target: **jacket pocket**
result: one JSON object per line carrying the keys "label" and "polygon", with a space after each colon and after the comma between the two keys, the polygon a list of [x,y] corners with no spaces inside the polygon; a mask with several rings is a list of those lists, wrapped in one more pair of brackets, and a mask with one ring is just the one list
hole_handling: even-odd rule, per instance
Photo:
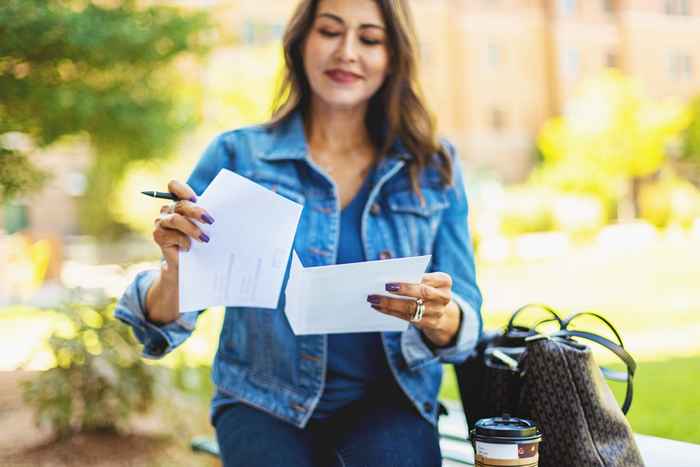
{"label": "jacket pocket", "polygon": [[448,206],[447,196],[444,191],[427,188],[422,188],[423,201],[412,191],[407,190],[390,193],[386,199],[389,214],[385,224],[396,246],[396,255],[401,256],[407,256],[431,254],[435,237],[444,211]]}
{"label": "jacket pocket", "polygon": [[252,180],[262,186],[294,202],[303,206],[305,203],[305,198],[302,187],[292,184],[290,180],[276,177],[272,174],[258,173],[253,176]]}
{"label": "jacket pocket", "polygon": [[225,316],[220,337],[219,352],[222,358],[231,362],[246,366],[251,365],[251,357],[255,355],[255,349],[257,345],[255,341],[256,336],[250,334],[251,325],[250,321],[255,317],[250,313],[254,310],[247,308],[226,308]]}
{"label": "jacket pocket", "polygon": [[444,192],[432,189],[422,188],[423,201],[422,203],[417,194],[412,191],[402,191],[391,193],[387,197],[387,202],[391,211],[401,213],[409,213],[424,217],[430,217],[435,213],[444,210],[448,205],[447,197]]}
{"label": "jacket pocket", "polygon": [[256,339],[259,343],[259,348],[253,358],[254,364],[251,368],[251,379],[256,381],[264,387],[275,386],[282,386],[293,391],[298,389],[299,383],[299,356],[297,339],[292,332],[282,308],[274,310],[266,309],[256,309],[255,314],[257,323],[255,329]]}

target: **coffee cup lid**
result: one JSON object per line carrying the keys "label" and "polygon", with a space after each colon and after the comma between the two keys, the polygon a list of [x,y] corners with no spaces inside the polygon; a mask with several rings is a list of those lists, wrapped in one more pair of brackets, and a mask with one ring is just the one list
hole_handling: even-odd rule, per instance
{"label": "coffee cup lid", "polygon": [[474,431],[477,436],[482,436],[502,438],[536,438],[541,436],[534,421],[512,417],[505,415],[500,417],[481,419],[476,422]]}

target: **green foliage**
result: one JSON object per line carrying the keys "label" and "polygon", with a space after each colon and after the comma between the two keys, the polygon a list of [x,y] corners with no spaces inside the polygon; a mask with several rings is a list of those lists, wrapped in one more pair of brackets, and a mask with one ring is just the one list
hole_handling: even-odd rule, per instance
{"label": "green foliage", "polygon": [[700,166],[700,96],[695,97],[689,105],[691,115],[688,127],[684,133],[683,157],[686,159],[691,161]]}
{"label": "green foliage", "polygon": [[688,111],[672,102],[656,102],[647,98],[635,82],[616,71],[609,71],[604,74],[585,83],[581,90],[568,105],[564,116],[554,118],[546,122],[539,136],[538,143],[544,159],[543,163],[533,174],[533,181],[571,192],[591,194],[597,196],[607,206],[634,192],[629,185],[632,180],[656,173],[666,162],[666,145],[687,126],[689,120]]}
{"label": "green foliage", "polygon": [[170,375],[171,387],[178,390],[180,393],[193,396],[202,402],[209,402],[216,389],[211,377],[212,368],[211,363],[194,365],[188,362],[184,353],[178,351],[177,356],[176,363],[171,370]]}
{"label": "green foliage", "polygon": [[687,228],[691,227],[695,219],[700,216],[700,191],[690,183],[669,173],[663,175],[660,179],[642,187],[640,194],[640,217],[659,228],[664,228],[671,224],[675,224]]}
{"label": "green foliage", "polygon": [[49,424],[57,437],[64,437],[78,431],[101,430],[117,430],[123,427],[132,413],[146,411],[153,402],[155,379],[153,370],[144,363],[139,352],[140,347],[132,337],[130,328],[113,318],[114,302],[108,304],[93,306],[76,303],[66,305],[57,311],[61,319],[49,339],[48,344],[56,363],[55,367],[39,374],[36,378],[23,383],[24,400],[35,409],[37,424]]}
{"label": "green foliage", "polygon": [[670,187],[661,183],[655,183],[644,186],[641,190],[640,197],[640,217],[661,230],[670,224],[672,216],[671,196]]}
{"label": "green foliage", "polygon": [[505,192],[506,196],[500,216],[500,229],[503,234],[509,236],[515,236],[523,234],[553,231],[561,231],[566,232],[576,239],[585,240],[602,227],[606,220],[606,209],[597,198],[590,195],[574,195],[531,183],[530,185],[509,187]]}
{"label": "green foliage", "polygon": [[5,199],[12,199],[22,192],[30,190],[37,189],[45,179],[46,174],[32,165],[26,157],[16,151],[11,150],[0,146],[0,200]]}
{"label": "green foliage", "polygon": [[[178,82],[189,77],[180,77],[175,65],[184,52],[203,53],[208,47],[203,33],[210,27],[207,17],[200,13],[185,13],[180,9],[162,6],[144,7],[134,0],[113,1],[107,6],[93,2],[73,0],[6,0],[0,10],[0,133],[17,132],[30,136],[35,146],[45,147],[66,135],[86,135],[96,152],[96,162],[90,174],[86,199],[103,204],[104,196],[120,178],[129,162],[163,156],[172,148],[179,133],[193,124],[196,115],[193,106],[177,98]],[[34,177],[7,178],[2,171],[0,181],[4,197],[33,187],[23,181]],[[101,233],[108,210],[88,209],[93,233]],[[105,177],[97,177],[103,170],[109,170],[110,183],[104,188]],[[14,165],[23,171],[30,165],[26,160]],[[14,157],[26,156],[18,151]]]}
{"label": "green foliage", "polygon": [[700,188],[700,95],[689,103],[690,122],[686,130],[683,135],[680,158],[674,162],[674,167],[683,177],[687,179],[696,186]]}
{"label": "green foliage", "polygon": [[536,190],[520,188],[513,188],[509,193],[506,209],[503,213],[501,220],[501,230],[503,234],[513,236],[521,234],[550,231],[554,230],[556,226],[551,204],[551,196],[540,190]]}

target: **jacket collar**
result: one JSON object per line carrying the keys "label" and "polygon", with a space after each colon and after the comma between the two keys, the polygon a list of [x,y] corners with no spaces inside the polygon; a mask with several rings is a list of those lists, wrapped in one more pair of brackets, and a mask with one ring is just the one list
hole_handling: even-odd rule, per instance
{"label": "jacket collar", "polygon": [[[287,160],[307,160],[309,153],[308,144],[306,138],[303,118],[300,111],[296,111],[285,120],[276,126],[268,128],[271,133],[271,139],[269,147],[260,156],[262,159],[270,161]],[[398,159],[406,161],[414,158],[405,148],[401,142],[397,139],[391,147],[385,159]]]}
{"label": "jacket collar", "polygon": [[309,152],[305,134],[304,122],[302,117],[301,112],[297,111],[289,117],[273,127],[268,127],[271,137],[269,146],[260,156],[262,159],[270,161],[285,160],[294,160],[307,159]]}

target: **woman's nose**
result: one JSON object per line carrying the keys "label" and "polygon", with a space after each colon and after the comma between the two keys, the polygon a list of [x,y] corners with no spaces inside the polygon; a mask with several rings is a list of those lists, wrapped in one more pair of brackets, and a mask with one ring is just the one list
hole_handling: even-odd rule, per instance
{"label": "woman's nose", "polygon": [[356,42],[357,38],[351,33],[349,33],[344,35],[343,39],[340,44],[340,47],[338,53],[338,57],[344,61],[349,62],[353,62],[357,60],[357,46]]}

